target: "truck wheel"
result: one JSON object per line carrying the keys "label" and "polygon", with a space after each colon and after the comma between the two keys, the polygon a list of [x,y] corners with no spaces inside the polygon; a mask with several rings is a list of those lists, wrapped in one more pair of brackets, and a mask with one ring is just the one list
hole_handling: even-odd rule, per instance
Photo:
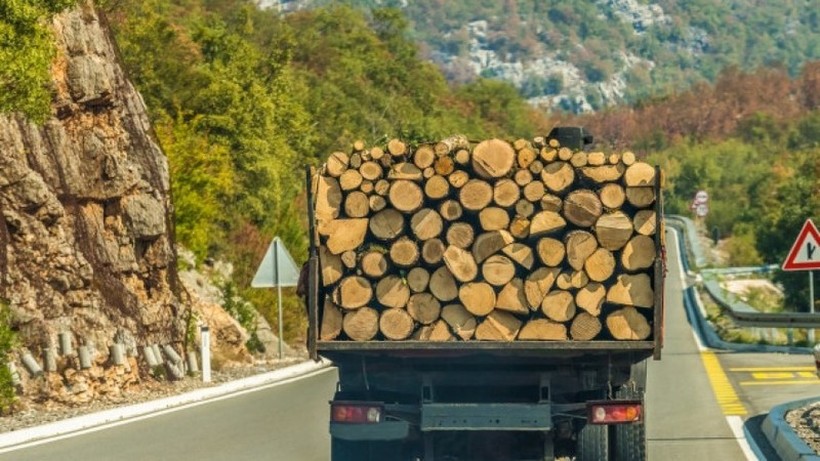
{"label": "truck wheel", "polygon": [[608,426],[587,424],[580,432],[578,436],[576,459],[578,461],[604,461],[609,460],[609,447]]}
{"label": "truck wheel", "polygon": [[355,461],[368,460],[369,458],[367,442],[355,442],[333,438],[331,440],[331,461]]}
{"label": "truck wheel", "polygon": [[[619,425],[615,426],[615,456],[616,461],[646,461],[645,418],[643,423],[637,424]],[[643,390],[636,387],[624,386],[616,392],[619,398],[632,399],[639,399],[643,400]],[[644,419],[645,417],[646,403],[644,400]]]}

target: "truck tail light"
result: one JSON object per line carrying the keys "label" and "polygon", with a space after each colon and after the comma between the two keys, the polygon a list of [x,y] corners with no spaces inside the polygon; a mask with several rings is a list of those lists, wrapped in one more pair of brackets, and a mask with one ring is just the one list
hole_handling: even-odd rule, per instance
{"label": "truck tail light", "polygon": [[641,401],[598,401],[596,402],[589,402],[587,406],[589,424],[619,424],[639,422],[643,420],[643,410]]}
{"label": "truck tail light", "polygon": [[347,402],[331,402],[331,422],[346,423],[352,423],[369,424],[382,422],[383,405],[377,403]]}

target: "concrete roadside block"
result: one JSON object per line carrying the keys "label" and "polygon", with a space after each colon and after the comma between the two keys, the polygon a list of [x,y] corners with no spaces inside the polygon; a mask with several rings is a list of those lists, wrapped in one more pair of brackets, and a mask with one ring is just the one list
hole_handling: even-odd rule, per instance
{"label": "concrete roadside block", "polygon": [[793,430],[785,420],[785,416],[788,411],[805,406],[812,403],[817,402],[820,398],[813,398],[797,401],[789,402],[773,407],[761,424],[761,430],[783,461],[820,461],[820,455],[817,455]]}

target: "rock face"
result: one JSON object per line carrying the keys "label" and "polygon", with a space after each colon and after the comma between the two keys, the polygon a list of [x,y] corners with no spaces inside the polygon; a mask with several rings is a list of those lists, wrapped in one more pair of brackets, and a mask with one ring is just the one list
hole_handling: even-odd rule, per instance
{"label": "rock face", "polygon": [[[180,352],[185,330],[172,236],[168,161],[154,140],[142,98],[122,73],[109,31],[89,5],[58,15],[53,23],[59,53],[52,70],[54,86],[53,117],[39,127],[17,116],[0,116],[0,297],[9,305],[23,345],[43,365],[44,348],[60,353],[58,334],[70,332],[74,354],[84,345],[91,358],[92,368],[79,367],[77,357],[57,357],[57,368],[67,384],[95,381],[96,385],[70,386],[91,396],[138,381],[137,367],[126,366],[130,371],[110,372],[109,347],[116,342],[122,344],[131,365],[137,365],[136,354],[147,344],[171,345]],[[55,385],[41,386],[54,399],[66,392],[56,379]]]}

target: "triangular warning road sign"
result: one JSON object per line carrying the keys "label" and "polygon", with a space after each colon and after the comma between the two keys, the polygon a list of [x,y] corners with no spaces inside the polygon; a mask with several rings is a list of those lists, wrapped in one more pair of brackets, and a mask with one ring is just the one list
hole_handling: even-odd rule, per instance
{"label": "triangular warning road sign", "polygon": [[256,288],[281,286],[282,287],[292,287],[298,284],[299,271],[293,259],[279,238],[275,237],[271,243],[251,283],[252,287]]}
{"label": "triangular warning road sign", "polygon": [[803,226],[782,267],[783,271],[813,270],[820,269],[820,234],[811,219],[807,219]]}

